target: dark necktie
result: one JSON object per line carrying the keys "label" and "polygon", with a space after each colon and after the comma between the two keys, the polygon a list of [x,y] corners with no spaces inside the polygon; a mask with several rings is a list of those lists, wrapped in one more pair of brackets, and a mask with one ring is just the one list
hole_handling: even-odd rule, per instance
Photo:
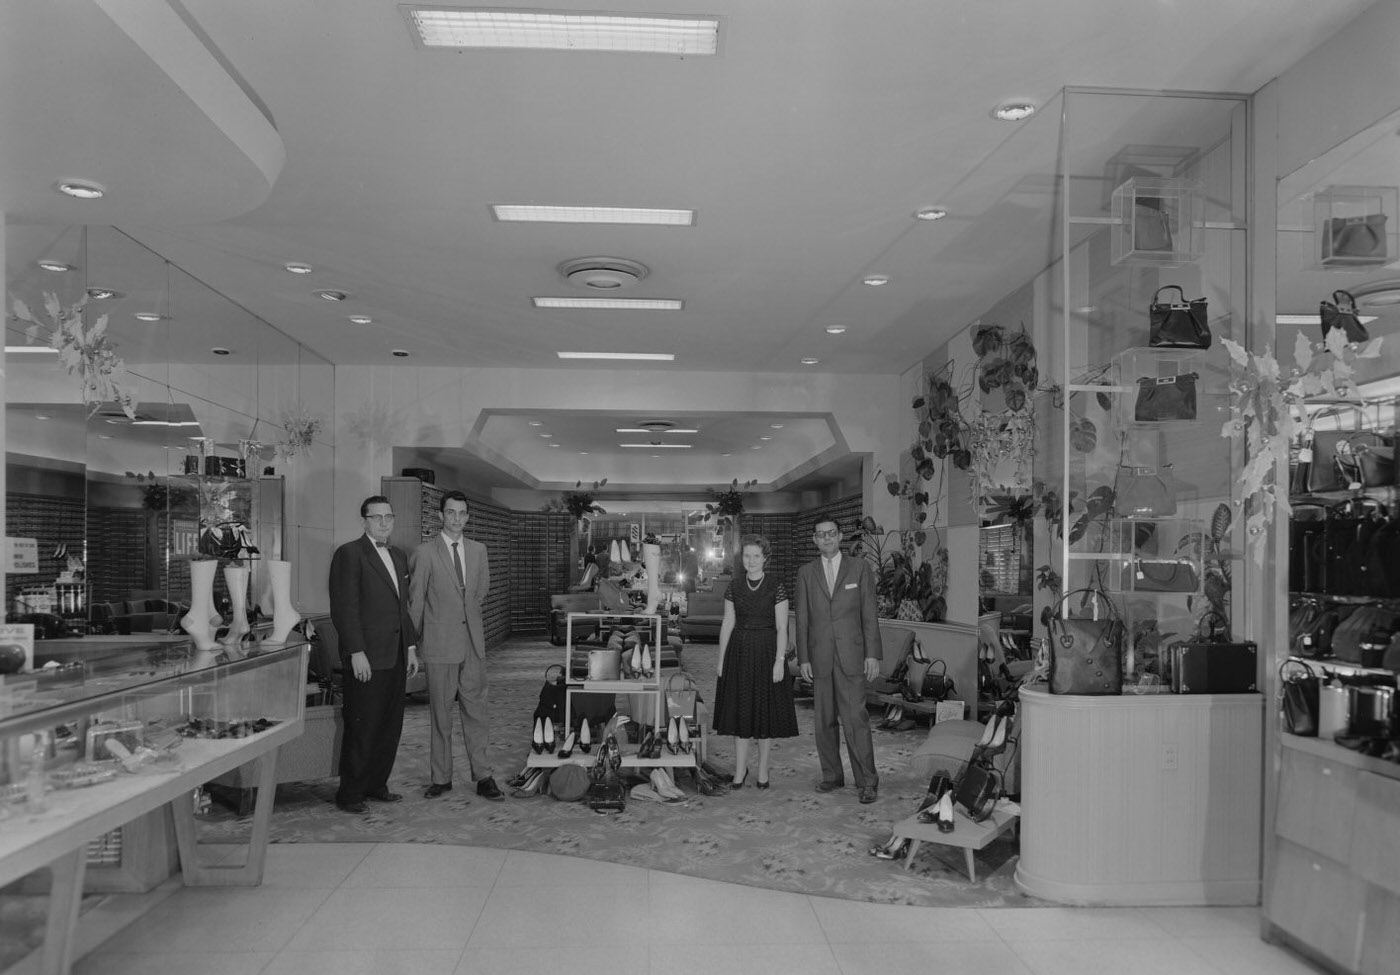
{"label": "dark necktie", "polygon": [[453,562],[459,587],[464,589],[465,585],[463,567],[459,555],[458,547],[459,543],[455,541],[452,545]]}

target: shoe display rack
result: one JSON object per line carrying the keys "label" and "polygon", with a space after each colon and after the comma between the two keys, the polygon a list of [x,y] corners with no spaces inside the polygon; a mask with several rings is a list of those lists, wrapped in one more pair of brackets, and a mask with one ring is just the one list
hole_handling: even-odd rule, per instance
{"label": "shoe display rack", "polygon": [[[658,655],[653,658],[650,676],[609,680],[567,679],[563,736],[573,727],[573,698],[576,693],[630,695],[635,703],[638,698],[651,698],[650,705],[634,710],[646,710],[655,716],[667,714],[663,678]],[[567,617],[563,665],[566,675],[571,675],[574,647],[573,631],[576,620],[591,620],[601,628],[622,621],[649,628],[652,634],[651,646],[655,655],[662,636],[662,618],[661,614],[570,612]],[[697,723],[697,734],[691,738],[689,750],[673,753],[663,745],[659,755],[641,757],[638,753],[641,745],[620,741],[622,768],[696,768],[703,751],[703,724]],[[556,752],[530,753],[526,766],[551,768],[566,764],[591,765],[596,759],[596,750],[603,744],[595,734],[590,753],[585,753],[575,746],[568,757],[560,757]]]}

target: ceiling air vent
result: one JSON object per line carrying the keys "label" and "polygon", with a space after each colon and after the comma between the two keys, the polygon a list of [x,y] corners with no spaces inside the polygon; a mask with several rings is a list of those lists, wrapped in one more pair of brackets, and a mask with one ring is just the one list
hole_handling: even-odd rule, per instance
{"label": "ceiling air vent", "polygon": [[570,285],[586,290],[600,292],[617,292],[633,286],[649,274],[649,269],[641,263],[627,259],[608,257],[588,257],[571,260],[559,265],[559,272]]}

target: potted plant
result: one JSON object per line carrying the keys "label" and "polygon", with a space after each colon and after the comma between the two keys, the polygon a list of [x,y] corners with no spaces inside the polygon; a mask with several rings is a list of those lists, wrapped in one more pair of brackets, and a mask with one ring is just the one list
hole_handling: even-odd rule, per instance
{"label": "potted plant", "polygon": [[738,541],[740,537],[740,517],[744,512],[744,492],[756,484],[758,479],[751,479],[741,484],[735,477],[726,490],[709,490],[712,500],[705,505],[705,522],[713,521],[723,531],[726,554],[731,557],[730,571],[735,576],[742,574]]}
{"label": "potted plant", "polygon": [[919,549],[926,537],[923,531],[885,531],[867,516],[851,535],[851,556],[863,558],[870,563],[876,574],[877,612],[881,618],[911,621],[935,621],[943,619],[946,613],[947,551],[940,546],[928,560],[920,558]]}

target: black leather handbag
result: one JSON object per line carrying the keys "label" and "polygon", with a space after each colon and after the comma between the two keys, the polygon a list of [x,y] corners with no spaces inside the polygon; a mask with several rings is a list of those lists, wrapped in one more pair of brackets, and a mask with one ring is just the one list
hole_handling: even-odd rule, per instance
{"label": "black leather handbag", "polygon": [[1138,422],[1161,422],[1187,420],[1195,420],[1197,415],[1196,372],[1156,378],[1146,377],[1139,378],[1133,419]]}
{"label": "black leather handbag", "polygon": [[1193,562],[1183,559],[1141,558],[1134,560],[1132,567],[1133,578],[1128,588],[1141,592],[1194,593],[1200,589],[1200,577]]}
{"label": "black leather handbag", "polygon": [[1298,736],[1317,737],[1318,730],[1320,677],[1307,663],[1293,658],[1282,663],[1279,671],[1281,716],[1284,731]]}
{"label": "black leather handbag", "polygon": [[1385,508],[1373,498],[1355,498],[1329,508],[1323,531],[1324,547],[1323,592],[1332,595],[1371,595],[1367,567],[1367,562],[1372,538],[1385,521]]}
{"label": "black leather handbag", "polygon": [[1325,591],[1325,568],[1324,547],[1327,507],[1319,502],[1294,502],[1293,515],[1289,524],[1290,537],[1289,558],[1289,591],[1296,593],[1320,593]]}
{"label": "black leather handbag", "polygon": [[1251,693],[1258,689],[1258,646],[1252,641],[1235,641],[1230,639],[1228,623],[1219,613],[1210,612],[1201,618],[1194,639],[1174,642],[1170,647],[1172,692],[1184,694],[1217,693]]}
{"label": "black leather handbag", "polygon": [[1351,432],[1339,439],[1336,445],[1336,461],[1340,476],[1348,488],[1367,488],[1391,486],[1396,483],[1396,478],[1393,437],[1367,430]]}
{"label": "black leather handbag", "polygon": [[[1208,325],[1207,301],[1204,297],[1187,301],[1182,289],[1174,284],[1160,287],[1155,293],[1149,306],[1149,346],[1154,347],[1208,349],[1211,345],[1212,337]],[[1179,301],[1159,301],[1162,291],[1176,290]]]}
{"label": "black leather handbag", "polygon": [[1368,342],[1369,336],[1367,329],[1359,321],[1355,307],[1355,298],[1345,290],[1333,291],[1332,301],[1321,300],[1319,310],[1323,339],[1325,343],[1328,334],[1334,329],[1343,329],[1347,342]]}
{"label": "black leather handbag", "polygon": [[[1049,628],[1049,685],[1052,694],[1105,695],[1121,694],[1124,626],[1107,597],[1096,590],[1082,589],[1066,593],[1051,610]],[[1059,614],[1069,596],[1086,592],[1093,607],[1094,618],[1062,618]],[[1103,600],[1106,611],[1101,619],[1098,614],[1098,600]]]}

